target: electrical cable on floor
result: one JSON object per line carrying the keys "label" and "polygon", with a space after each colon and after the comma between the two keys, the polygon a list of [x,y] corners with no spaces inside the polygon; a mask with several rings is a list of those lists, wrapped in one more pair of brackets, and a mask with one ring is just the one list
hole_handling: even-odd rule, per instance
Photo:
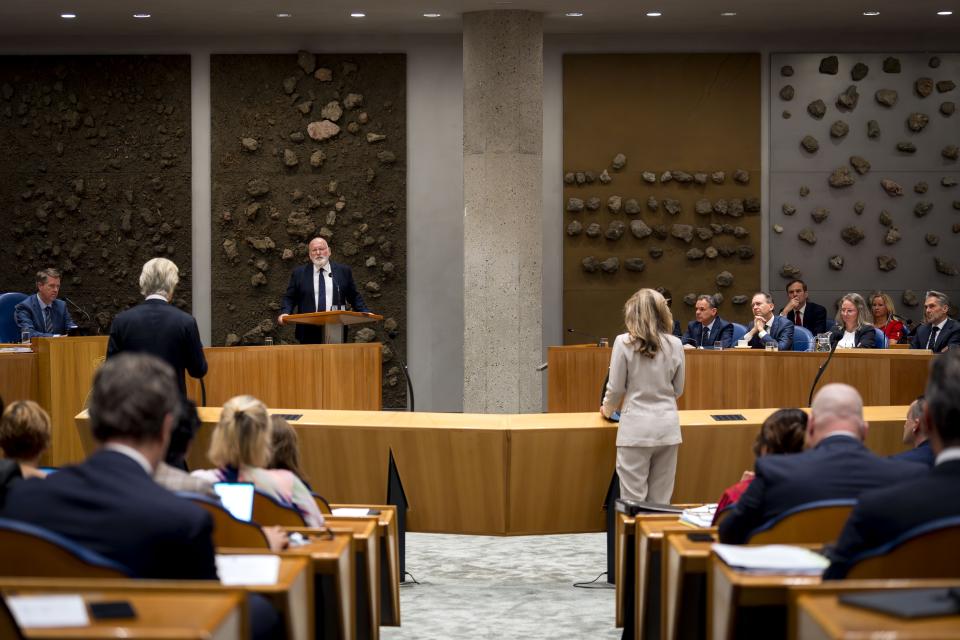
{"label": "electrical cable on floor", "polygon": [[592,580],[587,582],[582,582],[574,583],[573,587],[577,588],[592,589],[615,589],[615,585],[606,582],[600,583],[596,583],[599,579],[607,575],[607,572],[603,572]]}
{"label": "electrical cable on floor", "polygon": [[421,583],[409,572],[405,570],[403,578],[405,578],[409,575],[410,581],[405,580],[401,581],[400,586],[415,584],[413,585],[418,585]]}

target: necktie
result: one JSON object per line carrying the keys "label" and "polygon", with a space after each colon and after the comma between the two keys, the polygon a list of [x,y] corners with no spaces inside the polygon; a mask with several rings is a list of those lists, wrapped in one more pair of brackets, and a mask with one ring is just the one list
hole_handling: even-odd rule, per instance
{"label": "necktie", "polygon": [[802,326],[802,317],[801,313],[799,309],[798,308],[795,312],[794,324],[800,326]]}
{"label": "necktie", "polygon": [[45,333],[52,333],[53,324],[52,323],[51,310],[50,306],[44,307]]}
{"label": "necktie", "polygon": [[932,327],[930,335],[928,340],[927,349],[934,349],[936,342],[936,337],[939,330],[939,326]]}
{"label": "necktie", "polygon": [[700,346],[706,346],[707,338],[708,340],[709,331],[707,326],[702,326],[702,330],[700,340]]}

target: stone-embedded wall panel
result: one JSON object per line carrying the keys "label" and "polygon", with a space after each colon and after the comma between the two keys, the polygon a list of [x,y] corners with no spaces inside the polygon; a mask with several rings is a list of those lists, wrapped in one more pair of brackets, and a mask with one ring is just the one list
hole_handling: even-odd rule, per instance
{"label": "stone-embedded wall panel", "polygon": [[189,56],[0,56],[0,197],[6,238],[0,245],[0,291],[35,292],[34,275],[40,268],[57,267],[64,273],[61,293],[84,310],[71,309],[72,316],[85,330],[107,332],[114,314],[141,301],[138,283],[140,266],[151,257],[164,256],[176,262],[181,272],[175,303],[189,311],[191,300],[190,67]]}
{"label": "stone-embedded wall panel", "polygon": [[[836,53],[836,74],[821,72],[821,61],[828,59],[824,71],[831,70],[833,53],[773,54],[770,65],[770,266],[770,282],[782,303],[787,279],[780,273],[784,263],[796,266],[809,286],[812,297],[832,310],[837,298],[850,291],[866,294],[879,288],[892,294],[900,315],[920,320],[923,309],[902,304],[903,291],[939,289],[956,299],[960,293],[958,278],[937,271],[936,258],[960,268],[960,164],[946,147],[960,144],[960,117],[943,104],[960,102],[960,79],[960,54],[897,53]],[[891,197],[881,184],[888,179],[902,186],[902,195]],[[807,106],[818,99],[823,101],[824,113],[820,120],[811,115]],[[850,131],[840,138],[831,129],[837,121],[843,121]],[[846,186],[830,186],[831,175],[842,166],[847,171],[835,174],[834,182],[853,182]],[[849,239],[862,233],[863,239],[852,245],[842,236],[845,228]],[[818,222],[811,214],[818,209],[829,213]],[[782,67],[791,67],[792,75],[782,76]],[[805,135],[814,138],[817,144],[803,143]],[[841,270],[834,259],[837,255],[844,259]],[[900,73],[892,73],[895,59],[899,64]],[[850,102],[852,85],[859,97]],[[780,94],[788,84],[793,89],[791,93]]]}
{"label": "stone-embedded wall panel", "polygon": [[[563,187],[563,210],[549,212],[564,240],[564,327],[610,338],[623,331],[623,304],[636,289],[664,287],[672,294],[674,316],[684,325],[692,319],[696,294],[723,294],[719,313],[729,320],[745,322],[751,313],[744,301],[760,286],[761,192],[764,177],[760,171],[760,57],[756,54],[621,54],[564,56],[564,176],[546,176]],[[564,332],[566,343],[584,342],[585,336]]]}
{"label": "stone-embedded wall panel", "polygon": [[[332,248],[332,259],[351,266],[357,286],[371,310],[384,316],[386,328],[400,332],[393,346],[384,344],[384,406],[402,406],[407,402],[399,355],[406,355],[406,127],[405,58],[404,54],[316,55],[304,52],[288,55],[212,55],[211,63],[212,159],[212,337],[214,345],[261,344],[268,335],[278,342],[294,342],[293,327],[276,327],[280,302],[293,268],[307,262],[306,245],[313,236],[326,237]],[[351,330],[350,340],[386,341],[381,327],[369,325]]]}

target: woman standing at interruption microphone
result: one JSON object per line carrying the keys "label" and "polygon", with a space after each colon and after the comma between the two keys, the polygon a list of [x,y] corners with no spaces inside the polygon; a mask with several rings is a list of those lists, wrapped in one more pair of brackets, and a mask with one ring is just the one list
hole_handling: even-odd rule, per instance
{"label": "woman standing at interruption microphone", "polygon": [[636,292],[626,303],[624,309],[626,333],[618,335],[613,345],[608,381],[601,409],[602,416],[609,418],[620,406],[620,418],[616,441],[617,451],[616,467],[620,480],[621,497],[628,499],[669,504],[673,491],[678,450],[681,440],[677,398],[682,394],[684,385],[684,356],[681,341],[671,333],[673,322],[672,315],[663,296],[655,290],[644,288]]}

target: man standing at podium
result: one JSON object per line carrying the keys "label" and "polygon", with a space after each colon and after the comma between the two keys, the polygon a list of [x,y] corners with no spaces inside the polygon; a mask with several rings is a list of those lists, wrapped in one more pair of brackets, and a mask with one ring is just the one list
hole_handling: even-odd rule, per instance
{"label": "man standing at podium", "polygon": [[[293,312],[296,307],[298,313],[307,313],[337,309],[349,303],[354,311],[369,312],[362,297],[355,287],[350,266],[330,261],[331,251],[326,239],[318,237],[310,241],[308,248],[310,264],[303,265],[293,270],[281,304],[281,313],[277,321],[281,325],[285,324],[285,317]],[[323,327],[299,324],[295,327],[295,336],[301,344],[319,344],[324,342]]]}
{"label": "man standing at podium", "polygon": [[77,328],[77,324],[72,320],[65,302],[57,299],[61,283],[61,274],[57,269],[48,268],[36,273],[37,294],[29,296],[15,306],[15,320],[21,332],[28,331],[31,337],[47,337],[67,334],[69,330]]}

